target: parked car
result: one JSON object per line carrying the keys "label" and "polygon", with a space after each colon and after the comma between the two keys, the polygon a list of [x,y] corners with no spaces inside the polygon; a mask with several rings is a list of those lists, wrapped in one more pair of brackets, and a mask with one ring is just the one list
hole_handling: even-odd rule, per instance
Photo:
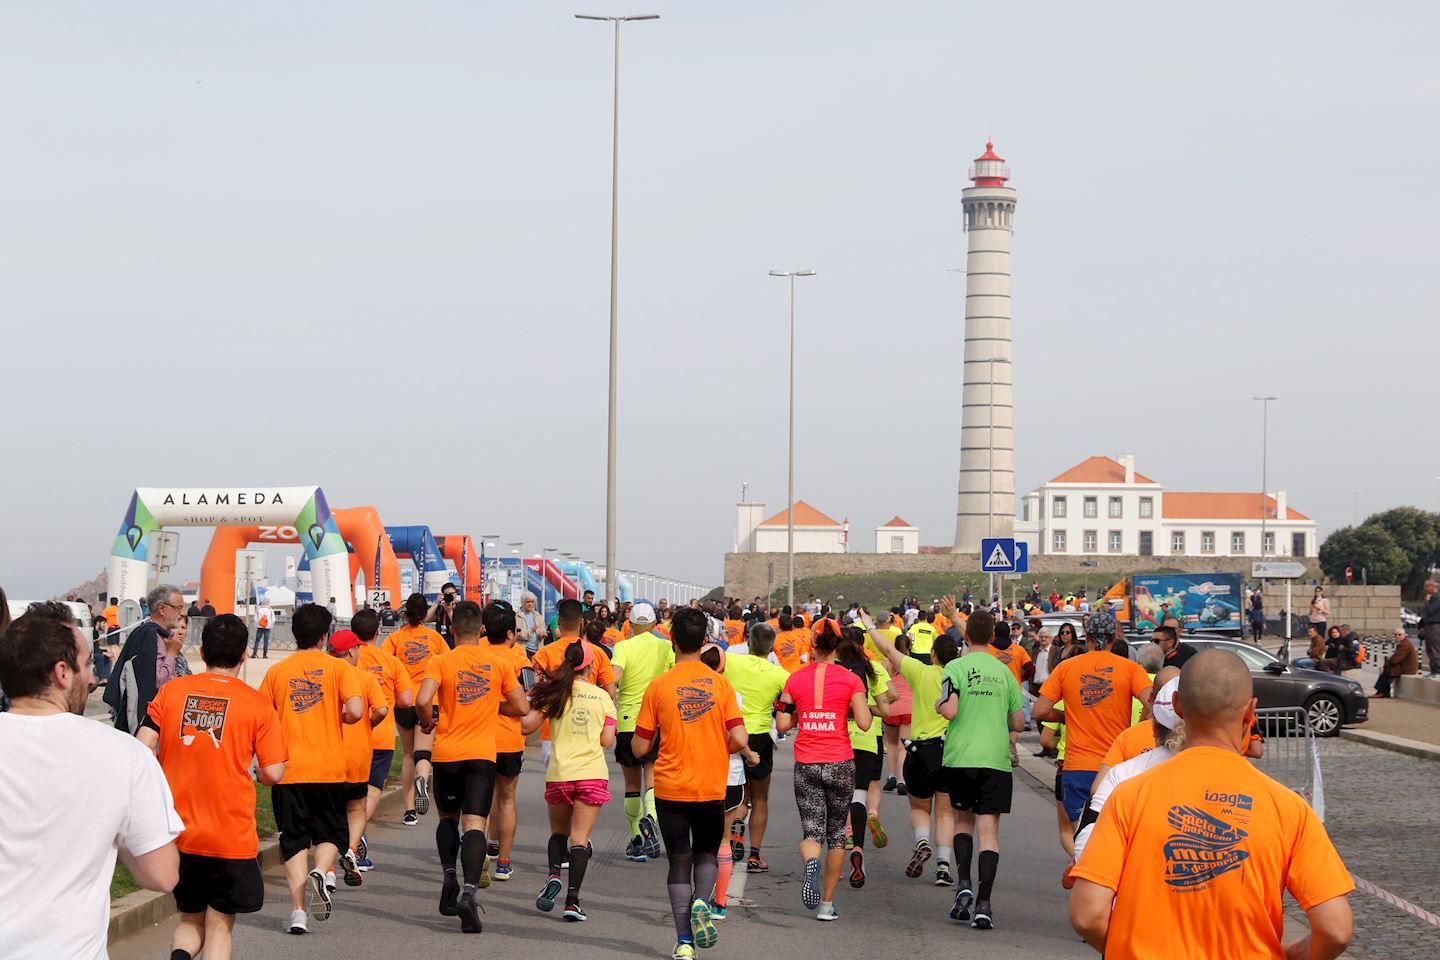
{"label": "parked car", "polygon": [[[1180,638],[1198,651],[1222,649],[1235,653],[1249,665],[1259,708],[1304,708],[1316,736],[1335,737],[1343,726],[1364,723],[1368,718],[1368,700],[1361,684],[1349,678],[1324,672],[1295,668],[1262,649],[1246,642],[1196,634],[1186,634]],[[1139,647],[1145,640],[1130,638],[1132,647]]]}

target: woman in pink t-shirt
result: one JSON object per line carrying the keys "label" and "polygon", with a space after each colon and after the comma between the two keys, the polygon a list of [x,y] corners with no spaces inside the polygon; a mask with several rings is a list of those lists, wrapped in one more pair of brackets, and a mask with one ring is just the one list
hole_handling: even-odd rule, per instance
{"label": "woman in pink t-shirt", "polygon": [[[814,627],[813,662],[791,675],[780,698],[783,711],[777,717],[777,728],[782,732],[796,726],[794,787],[802,824],[801,854],[805,865],[801,900],[808,909],[819,909],[817,920],[838,920],[832,901],[844,861],[845,831],[854,790],[855,768],[847,721],[852,714],[859,729],[867,732],[872,722],[864,686],[856,674],[836,661],[864,661],[864,653],[852,631],[845,631],[835,619],[819,620]],[[816,882],[820,873],[822,844],[826,851],[822,889]]]}

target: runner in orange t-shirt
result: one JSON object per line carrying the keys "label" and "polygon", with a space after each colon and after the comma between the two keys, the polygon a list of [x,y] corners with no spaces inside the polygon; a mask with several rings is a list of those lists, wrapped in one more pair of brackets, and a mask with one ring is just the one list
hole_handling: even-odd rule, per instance
{"label": "runner in orange t-shirt", "polygon": [[[511,657],[497,645],[482,643],[481,636],[487,629],[483,612],[477,602],[466,600],[455,604],[451,614],[451,633],[456,648],[429,660],[417,700],[420,726],[428,733],[437,729],[436,713],[432,708],[438,705],[438,730],[434,742],[435,799],[441,819],[435,839],[443,872],[440,914],[460,917],[462,932],[479,933],[482,929],[476,896],[489,850],[485,832],[492,805],[496,773],[496,735],[500,713],[521,718],[530,710]],[[514,631],[513,611],[507,611],[506,633]],[[463,888],[456,877],[456,859],[460,860]],[[495,619],[496,630],[503,626]]]}
{"label": "runner in orange t-shirt", "polygon": [[[1026,679],[1034,674],[1033,661],[1025,649],[1011,632],[1011,625],[1005,621],[1001,620],[994,623],[995,632],[994,639],[988,651],[1007,667],[1024,691]],[[1012,766],[1018,766],[1019,760],[1017,749],[1018,732],[1011,730],[1010,735],[1010,749]]]}
{"label": "runner in orange t-shirt", "polygon": [[[396,707],[395,720],[399,728],[403,753],[402,778],[405,811],[401,821],[407,826],[417,825],[419,816],[429,811],[431,791],[433,736],[417,728],[417,714],[413,708]],[[431,610],[424,594],[414,593],[407,598],[404,607],[406,625],[391,633],[385,642],[384,650],[404,663],[417,690],[425,676],[426,666],[430,658],[448,651],[449,647],[438,632],[424,625],[424,620]]]}
{"label": "runner in orange t-shirt", "polygon": [[[502,715],[498,719],[496,734],[496,781],[494,801],[489,826],[489,855],[497,859],[494,874],[494,880],[507,881],[512,877],[511,855],[517,827],[516,786],[524,761],[525,738],[521,730],[521,718]],[[486,638],[491,646],[509,658],[517,676],[531,664],[523,646],[517,643],[517,622],[513,608],[507,601],[494,601],[483,610]]]}
{"label": "runner in orange t-shirt", "polygon": [[798,618],[783,615],[779,618],[780,626],[776,636],[774,652],[777,662],[789,673],[795,673],[809,662],[811,644],[809,631],[798,624]]}
{"label": "runner in orange t-shirt", "polygon": [[[584,624],[583,609],[580,603],[569,597],[556,602],[556,632],[558,639],[540,648],[531,658],[531,664],[537,672],[552,673],[564,659],[565,649],[571,644],[581,639],[581,632]],[[610,658],[602,649],[596,648],[593,683],[605,690],[615,700],[618,696],[618,689]],[[542,765],[548,768],[551,746],[548,718],[541,726],[542,741],[541,752]]]}
{"label": "runner in orange t-shirt", "polygon": [[[1185,723],[1185,748],[1174,758],[1115,787],[1072,874],[1078,879],[1068,908],[1072,925],[1090,945],[1112,960],[1133,960],[1161,956],[1183,960],[1240,957],[1279,960],[1293,955],[1332,960],[1346,950],[1354,928],[1347,896],[1355,886],[1319,819],[1300,796],[1261,773],[1241,755],[1256,710],[1250,671],[1242,660],[1226,650],[1197,653],[1185,666],[1176,703]],[[1283,895],[1288,889],[1308,916],[1309,934],[1303,941],[1283,946]]]}
{"label": "runner in orange t-shirt", "polygon": [[[291,625],[298,651],[270,667],[259,689],[277,710],[289,755],[283,779],[272,787],[272,801],[291,898],[290,932],[305,933],[305,894],[308,883],[310,910],[316,920],[327,920],[332,910],[333,870],[339,850],[347,846],[344,738],[341,727],[360,721],[363,710],[362,691],[355,672],[319,648],[334,621],[326,607],[306,603],[295,610]],[[307,849],[314,847],[314,868],[307,873]]]}
{"label": "runner in orange t-shirt", "polygon": [[[380,624],[379,616],[372,609],[362,609],[352,616],[351,628],[361,640],[357,666],[376,680],[390,710],[382,721],[371,728],[371,755],[365,809],[366,824],[375,817],[380,797],[391,770],[397,734],[395,713],[403,708],[413,715],[415,693],[417,689],[406,666],[398,659],[374,643]],[[356,850],[358,867],[363,873],[373,868],[366,837],[363,832]]]}
{"label": "runner in orange t-shirt", "polygon": [[264,886],[259,867],[254,785],[248,772],[252,758],[258,759],[260,783],[272,785],[283,776],[286,752],[278,718],[270,702],[238,678],[249,640],[246,623],[230,613],[208,621],[200,644],[207,671],[166,682],[152,702],[136,738],[157,752],[185,829],[176,842],[180,852],[180,881],[174,892],[181,918],[171,948],[195,956],[204,948],[207,959],[228,960],[231,954],[231,934],[236,913],[254,913],[263,907]]}
{"label": "runner in orange t-shirt", "polygon": [[366,807],[373,756],[373,730],[389,716],[390,709],[379,681],[369,672],[358,667],[363,643],[358,634],[351,630],[338,630],[330,636],[330,653],[351,667],[361,687],[364,707],[360,721],[345,727],[343,732],[346,769],[346,816],[348,828],[348,845],[340,854],[339,861],[347,886],[360,886],[363,881],[357,853],[367,822]]}
{"label": "runner in orange t-shirt", "polygon": [[698,660],[707,632],[706,616],[696,609],[678,610],[672,622],[672,639],[676,652],[676,665],[653,681],[644,692],[631,746],[638,757],[647,754],[658,735],[660,744],[655,766],[655,789],[658,823],[671,867],[667,883],[677,938],[676,955],[682,955],[681,946],[709,948],[718,938],[707,899],[718,878],[718,850],[725,834],[724,809],[730,754],[748,749],[748,739],[736,694],[730,683]]}

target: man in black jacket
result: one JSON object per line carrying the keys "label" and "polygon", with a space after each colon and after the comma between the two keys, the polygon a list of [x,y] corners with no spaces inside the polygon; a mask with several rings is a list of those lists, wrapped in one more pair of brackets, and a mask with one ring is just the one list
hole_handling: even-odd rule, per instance
{"label": "man in black jacket", "polygon": [[1427,580],[1424,585],[1425,601],[1422,609],[1420,629],[1424,642],[1426,659],[1429,670],[1428,679],[1440,680],[1440,584],[1433,580]]}
{"label": "man in black jacket", "polygon": [[148,618],[131,631],[112,670],[112,681],[105,687],[104,702],[111,708],[115,727],[121,731],[133,734],[147,714],[149,704],[156,694],[158,687],[156,674],[157,660],[163,648],[163,639],[180,620],[185,611],[180,589],[167,585],[157,585],[147,596]]}

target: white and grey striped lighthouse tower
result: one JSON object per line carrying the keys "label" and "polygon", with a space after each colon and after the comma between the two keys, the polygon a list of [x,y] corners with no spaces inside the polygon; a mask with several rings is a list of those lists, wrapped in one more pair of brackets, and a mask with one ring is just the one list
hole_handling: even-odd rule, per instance
{"label": "white and grey striped lighthouse tower", "polygon": [[961,451],[955,544],[956,553],[978,553],[982,537],[1013,537],[1015,515],[1010,263],[1016,191],[1006,185],[1011,171],[988,142],[985,153],[975,160],[969,172],[973,185],[962,192],[964,223],[968,237],[964,342],[964,383],[962,396]]}

